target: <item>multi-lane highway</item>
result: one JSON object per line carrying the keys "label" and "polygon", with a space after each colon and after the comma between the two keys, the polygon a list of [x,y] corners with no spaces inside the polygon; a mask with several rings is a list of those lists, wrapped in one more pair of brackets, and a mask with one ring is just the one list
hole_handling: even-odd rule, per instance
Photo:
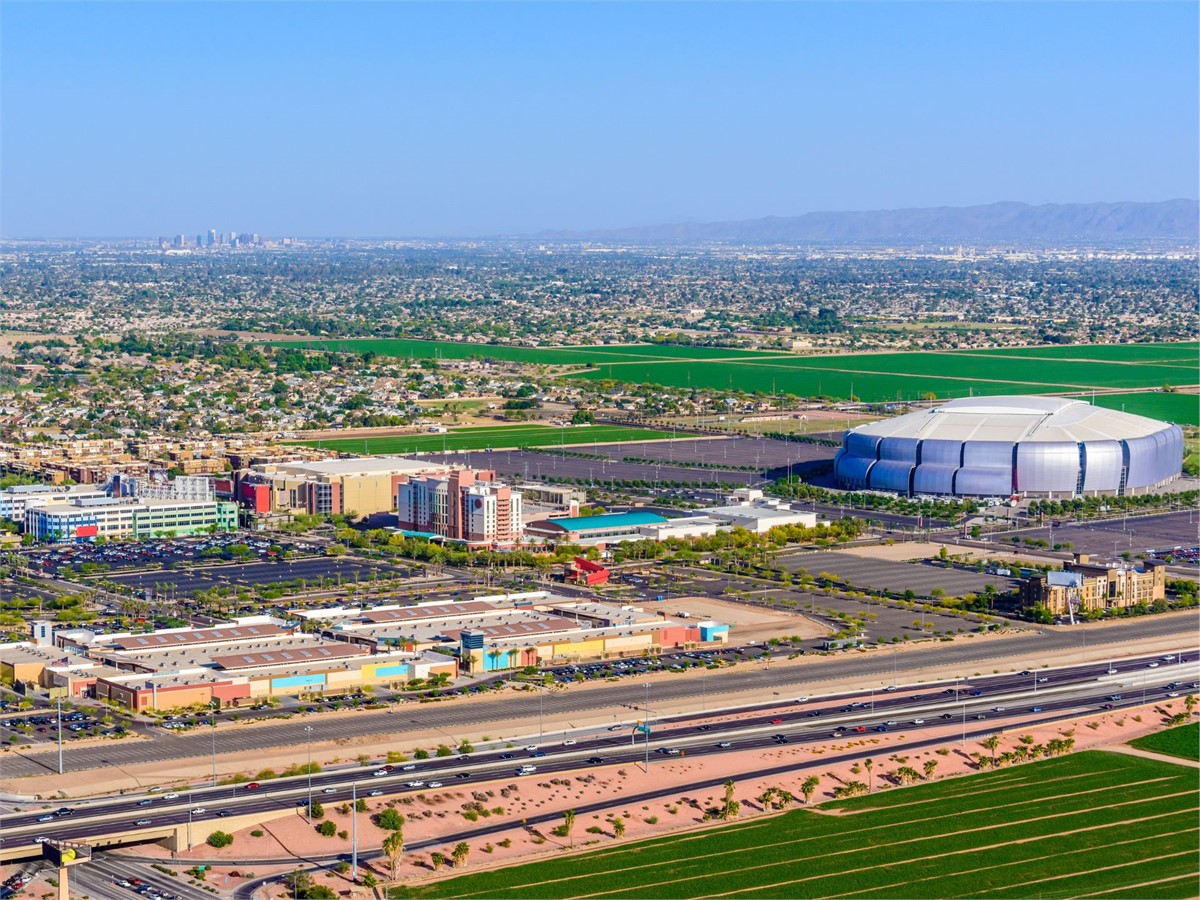
{"label": "multi-lane highway", "polygon": [[[770,666],[750,662],[700,678],[660,677],[651,686],[652,705],[662,709],[674,703],[696,704],[704,697],[760,691],[805,693],[814,684],[838,680],[860,680],[864,684],[887,684],[918,680],[931,668],[956,667],[965,675],[985,667],[991,670],[1007,658],[1040,657],[1048,661],[1063,653],[1140,640],[1160,640],[1164,646],[1186,645],[1197,631],[1195,615],[1174,614],[1137,619],[1117,625],[1059,628],[985,641],[965,639],[912,646],[899,655],[884,649],[804,660],[802,664]],[[463,736],[466,729],[498,723],[530,722],[577,713],[606,713],[621,719],[630,719],[628,707],[643,701],[642,678],[573,691],[514,693],[480,702],[457,700],[434,704],[402,704],[387,712],[356,713],[353,719],[314,716],[252,726],[218,726],[218,754],[304,744],[310,736],[314,743],[354,735],[386,735],[416,730],[441,730],[448,740]],[[110,743],[67,749],[65,770],[72,772],[93,768],[136,765],[205,755],[210,743],[186,737]],[[0,764],[4,777],[52,773],[57,758],[51,752],[7,755]]]}
{"label": "multi-lane highway", "polygon": [[869,693],[859,692],[810,699],[791,696],[777,703],[753,705],[717,713],[694,713],[653,721],[650,737],[624,729],[579,732],[567,746],[561,740],[534,747],[497,748],[467,757],[432,758],[381,771],[381,767],[347,767],[314,774],[310,779],[304,776],[248,785],[197,789],[191,792],[126,795],[74,804],[72,814],[41,822],[48,809],[9,814],[0,821],[4,850],[11,854],[23,846],[34,852],[36,837],[85,841],[94,836],[126,832],[130,841],[156,838],[163,827],[233,815],[277,812],[306,804],[309,797],[325,802],[344,802],[351,798],[352,784],[358,795],[413,793],[490,779],[517,777],[519,766],[535,765],[537,777],[592,766],[654,762],[677,755],[694,757],[794,743],[825,743],[836,733],[902,732],[904,741],[944,742],[949,725],[966,740],[1019,724],[1026,726],[1068,718],[1109,705],[1119,709],[1191,693],[1200,674],[1200,652],[1192,647],[1183,660],[1157,656],[998,676]]}

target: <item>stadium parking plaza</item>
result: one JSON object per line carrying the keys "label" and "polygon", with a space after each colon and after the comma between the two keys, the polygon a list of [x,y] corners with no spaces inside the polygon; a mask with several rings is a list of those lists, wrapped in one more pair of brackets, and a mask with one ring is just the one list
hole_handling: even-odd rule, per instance
{"label": "stadium parking plaza", "polygon": [[232,564],[185,570],[161,569],[155,571],[101,576],[106,580],[127,587],[142,588],[169,587],[184,593],[224,586],[260,586],[305,579],[314,587],[320,578],[332,579],[334,583],[343,585],[370,581],[376,578],[397,578],[406,576],[408,570],[341,557],[313,557],[265,563]]}
{"label": "stadium parking plaza", "polygon": [[26,556],[30,567],[49,573],[64,573],[74,567],[89,563],[103,565],[106,570],[155,566],[190,561],[233,559],[232,547],[243,546],[249,558],[272,559],[276,554],[275,548],[304,552],[314,549],[310,544],[271,540],[240,534],[219,534],[203,537],[57,545],[32,551]]}
{"label": "stadium parking plaza", "polygon": [[930,597],[932,589],[941,588],[949,596],[962,596],[968,593],[982,594],[987,584],[991,584],[1000,596],[1018,587],[1015,579],[944,568],[933,562],[911,563],[874,559],[852,554],[833,551],[817,551],[792,554],[776,557],[777,564],[792,572],[802,568],[815,578],[821,572],[832,573],[840,581],[856,589],[903,591],[910,589],[920,597]]}
{"label": "stadium parking plaza", "polygon": [[[725,897],[803,898],[820,897],[1111,897],[1182,898],[1196,896],[1200,770],[1159,760],[1091,750],[1045,761],[822,804],[819,812],[807,809],[622,845],[403,888],[391,896],[407,898],[706,898]],[[780,786],[795,793],[800,780],[815,771],[799,771]]]}
{"label": "stadium parking plaza", "polygon": [[[1076,523],[1068,518],[1061,519],[1059,525],[1050,528],[1050,516],[1046,521],[1046,527],[1021,532],[1016,536],[1022,539],[1044,540],[1050,543],[1071,543],[1071,552],[1081,552],[1100,558],[1113,558],[1125,553],[1150,555],[1176,548],[1195,548],[1197,544],[1197,530],[1200,526],[1200,511],[1179,511],[1158,515],[1122,517],[1108,520]],[[1011,544],[1011,534],[990,537],[997,545]]]}
{"label": "stadium parking plaza", "polygon": [[[578,483],[609,483],[615,481],[659,483],[676,482],[690,484],[722,483],[734,487],[762,484],[766,479],[762,472],[674,466],[668,464],[634,463],[556,454],[552,452],[510,450],[506,451],[476,451],[467,453],[431,454],[430,457],[477,468],[493,469],[503,477],[539,481],[547,478],[570,479]],[[577,448],[577,452],[591,452],[590,447]],[[638,447],[646,445],[631,444],[624,447]],[[623,455],[640,455],[640,453],[623,453]]]}

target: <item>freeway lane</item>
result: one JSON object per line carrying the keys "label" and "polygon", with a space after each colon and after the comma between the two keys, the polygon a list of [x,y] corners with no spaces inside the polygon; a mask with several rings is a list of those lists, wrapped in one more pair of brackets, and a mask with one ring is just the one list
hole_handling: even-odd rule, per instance
{"label": "freeway lane", "polygon": [[[787,743],[825,743],[840,725],[850,734],[889,730],[910,734],[961,723],[963,734],[988,734],[998,729],[1065,719],[1109,702],[1119,709],[1166,698],[1169,688],[1163,682],[1186,678],[1188,689],[1200,673],[1194,653],[1188,663],[1150,668],[1147,660],[1122,663],[1121,670],[1109,676],[1107,665],[1054,673],[1038,690],[1032,677],[1010,676],[972,681],[970,689],[983,691],[978,697],[962,692],[957,703],[952,689],[922,688],[921,693],[886,695],[871,708],[863,699],[848,712],[845,698],[791,705],[774,714],[755,708],[727,721],[712,721],[706,730],[696,725],[699,716],[685,716],[654,727],[652,754],[645,742],[632,743],[625,734],[604,734],[569,748],[546,746],[547,756],[533,758],[527,750],[495,751],[465,759],[443,758],[414,763],[417,770],[374,777],[362,768],[318,773],[312,777],[313,797],[324,802],[344,802],[350,798],[350,782],[357,782],[360,797],[375,789],[391,794],[428,790],[429,781],[439,780],[448,788],[459,784],[456,773],[470,773],[470,782],[515,777],[518,764],[536,764],[538,776],[588,768],[590,757],[599,757],[603,765],[635,763],[672,748],[694,757],[734,750],[770,748],[784,737]],[[198,807],[191,818],[212,820],[224,809],[233,813],[278,812],[304,805],[309,792],[306,777],[271,782],[256,791],[229,787],[197,791],[174,799],[128,796],[80,807],[72,817],[48,823],[36,822],[37,813],[7,816],[3,824],[6,848],[28,845],[37,835],[82,840],[119,830],[138,831],[137,819],[151,820],[143,829],[157,829],[189,822],[189,808]],[[159,837],[159,831],[140,839]]]}
{"label": "freeway lane", "polygon": [[[716,671],[702,679],[663,676],[652,682],[653,705],[661,707],[676,701],[698,701],[704,692],[734,693],[768,689],[803,694],[807,685],[835,679],[860,678],[867,682],[913,681],[923,669],[959,665],[965,675],[982,666],[993,667],[1012,656],[1051,654],[1141,639],[1177,639],[1182,647],[1198,632],[1196,614],[1181,613],[1141,618],[1113,625],[1050,629],[994,640],[961,639],[910,646],[900,657],[881,648],[867,653],[851,653],[772,668],[746,662],[733,669]],[[538,720],[539,698],[534,692],[481,702],[455,700],[432,704],[403,703],[386,712],[357,714],[353,721],[309,716],[292,721],[251,726],[218,726],[218,748],[221,753],[301,745],[307,740],[305,726],[313,728],[313,742],[345,738],[348,726],[354,735],[389,735],[415,729],[441,729],[449,742],[465,727]],[[66,771],[164,761],[205,755],[206,742],[179,735],[177,740],[115,742],[66,750]],[[643,703],[643,677],[574,692],[570,690],[545,694],[542,701],[546,715],[608,710],[624,717],[622,707]],[[6,777],[43,774],[54,771],[54,753],[6,754],[1,767]]]}

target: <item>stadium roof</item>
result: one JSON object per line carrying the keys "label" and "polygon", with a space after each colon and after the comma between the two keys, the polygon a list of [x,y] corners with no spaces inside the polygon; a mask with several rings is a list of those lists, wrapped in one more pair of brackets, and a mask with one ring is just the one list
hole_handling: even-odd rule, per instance
{"label": "stadium roof", "polygon": [[1059,398],[1028,396],[997,396],[952,400],[938,407],[872,423],[854,429],[855,433],[888,438],[907,438],[925,440],[1023,442],[1081,442],[1124,439],[1149,435],[1164,430],[1165,424],[1157,420],[1092,405],[1084,401]]}

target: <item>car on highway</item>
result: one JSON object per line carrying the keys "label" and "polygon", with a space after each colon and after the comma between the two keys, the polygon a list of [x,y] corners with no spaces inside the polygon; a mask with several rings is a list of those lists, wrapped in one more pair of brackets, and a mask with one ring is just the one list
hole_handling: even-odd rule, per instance
{"label": "car on highway", "polygon": [[1114,668],[1113,666],[1106,670],[1106,674],[1111,675],[1118,674],[1118,669]]}
{"label": "car on highway", "polygon": [[1034,713],[1039,713],[1043,711],[1043,706],[1033,706],[1030,711]]}
{"label": "car on highway", "polygon": [[1112,694],[1114,695],[1109,695],[1107,699],[1111,701],[1118,701],[1122,699],[1122,694]]}
{"label": "car on highway", "polygon": [[1023,676],[1028,676],[1033,674],[1032,671],[1028,670],[1022,670],[1019,674]]}
{"label": "car on highway", "polygon": [[702,732],[706,732],[712,729],[711,725],[706,724],[704,725],[698,726],[697,730]]}
{"label": "car on highway", "polygon": [[1007,707],[1001,706],[997,706],[992,708],[992,711],[998,713],[1005,712]]}
{"label": "car on highway", "polygon": [[203,807],[196,807],[191,810],[193,815],[203,815],[207,810]]}
{"label": "car on highway", "polygon": [[444,785],[439,781],[430,781],[427,786],[430,788],[440,788]]}
{"label": "car on highway", "polygon": [[51,814],[45,814],[37,818],[37,821],[41,823],[54,821],[55,816]]}
{"label": "car on highway", "polygon": [[525,751],[531,753],[535,752],[539,749],[537,745],[529,745],[523,748]]}
{"label": "car on highway", "polygon": [[915,718],[911,720],[913,725],[919,725],[924,724],[925,720],[921,718]]}
{"label": "car on highway", "polygon": [[152,805],[154,799],[146,798],[139,801],[137,805],[143,807]]}
{"label": "car on highway", "polygon": [[[1153,661],[1148,664],[1148,668],[1155,668],[1159,667],[1159,663],[1157,661]],[[43,729],[38,729],[41,730],[45,730]]]}
{"label": "car on highway", "polygon": [[417,788],[425,786],[425,782],[420,780],[410,781],[405,783],[405,787],[412,788]]}
{"label": "car on highway", "polygon": [[388,773],[386,769],[377,769],[372,773],[373,777],[377,777],[386,776]]}
{"label": "car on highway", "polygon": [[385,791],[377,789],[369,792],[368,796],[376,797],[384,795]]}
{"label": "car on highway", "polygon": [[855,726],[853,729],[854,732],[859,733],[865,733],[867,730],[865,726]]}
{"label": "car on highway", "polygon": [[977,720],[984,720],[986,719],[986,715],[981,713],[975,716],[976,721]]}
{"label": "car on highway", "polygon": [[567,739],[562,742],[562,746],[566,747],[571,746],[575,746],[577,743],[577,741],[572,739]]}
{"label": "car on highway", "polygon": [[[136,820],[135,825],[142,826],[147,826],[152,824],[152,820],[148,818],[143,818]],[[38,843],[43,842],[42,840]]]}
{"label": "car on highway", "polygon": [[414,764],[407,764],[401,767],[401,771],[413,771],[418,767]]}
{"label": "car on highway", "polygon": [[718,748],[723,749],[727,749],[732,747],[732,743],[728,741],[723,741],[717,744]]}
{"label": "car on highway", "polygon": [[453,776],[457,779],[465,780],[471,778],[472,776],[470,772],[460,772]]}
{"label": "car on highway", "polygon": [[[47,836],[39,836],[34,839],[34,843],[39,844],[45,843],[51,839]],[[150,820],[144,820],[147,825]],[[142,820],[139,820],[139,824],[140,824]]]}
{"label": "car on highway", "polygon": [[888,727],[884,725],[880,725],[875,728],[875,732],[888,732]]}
{"label": "car on highway", "polygon": [[69,807],[62,807],[55,811],[54,815],[58,817],[66,817],[74,814],[75,810]]}
{"label": "car on highway", "polygon": [[148,789],[147,793],[159,793],[163,791],[163,787],[159,786],[155,786]]}
{"label": "car on highway", "polygon": [[898,687],[895,685],[889,685],[883,689],[886,692],[894,692],[898,690]]}
{"label": "car on highway", "polygon": [[245,786],[245,790],[257,790],[262,786],[256,782],[251,782]]}
{"label": "car on highway", "polygon": [[234,813],[230,810],[226,809],[221,809],[223,810],[218,811],[217,816],[223,818],[231,817]]}
{"label": "car on highway", "polygon": [[536,766],[528,765],[523,765],[516,770],[516,775],[527,775],[535,773],[537,770]]}
{"label": "car on highway", "polygon": [[179,798],[179,794],[176,792],[171,792],[164,795],[163,798],[165,800],[174,800]]}
{"label": "car on highway", "polygon": [[323,789],[322,793],[327,794],[332,794],[336,793],[338,789],[335,787],[327,787]]}
{"label": "car on highway", "polygon": [[1045,683],[1049,681],[1048,676],[1040,676],[1035,680],[1039,683]]}
{"label": "car on highway", "polygon": [[970,696],[981,696],[983,692],[978,689],[970,691]]}
{"label": "car on highway", "polygon": [[894,727],[899,723],[894,720],[888,720],[882,723],[890,727]]}
{"label": "car on highway", "polygon": [[783,724],[784,719],[777,717],[772,719],[771,719],[770,723],[774,725],[778,725]]}
{"label": "car on highway", "polygon": [[513,758],[513,754],[507,752],[499,755],[499,759],[505,760]]}
{"label": "car on highway", "polygon": [[587,763],[594,765],[599,764],[604,762],[604,758],[600,756],[594,756],[587,759]]}
{"label": "car on highway", "polygon": [[953,714],[949,713],[943,713],[940,717],[940,718],[945,720],[953,718]]}
{"label": "car on highway", "polygon": [[801,696],[796,698],[795,702],[800,703],[808,702],[810,698],[807,696]]}
{"label": "car on highway", "polygon": [[1115,705],[1112,703],[1104,703],[1101,708],[1107,710],[1111,710],[1115,708]]}
{"label": "car on highway", "polygon": [[1177,697],[1181,694],[1177,691],[1169,691],[1167,694],[1168,697]]}
{"label": "car on highway", "polygon": [[777,743],[788,743],[789,741],[786,735],[781,734],[777,734],[773,736],[773,740]]}

